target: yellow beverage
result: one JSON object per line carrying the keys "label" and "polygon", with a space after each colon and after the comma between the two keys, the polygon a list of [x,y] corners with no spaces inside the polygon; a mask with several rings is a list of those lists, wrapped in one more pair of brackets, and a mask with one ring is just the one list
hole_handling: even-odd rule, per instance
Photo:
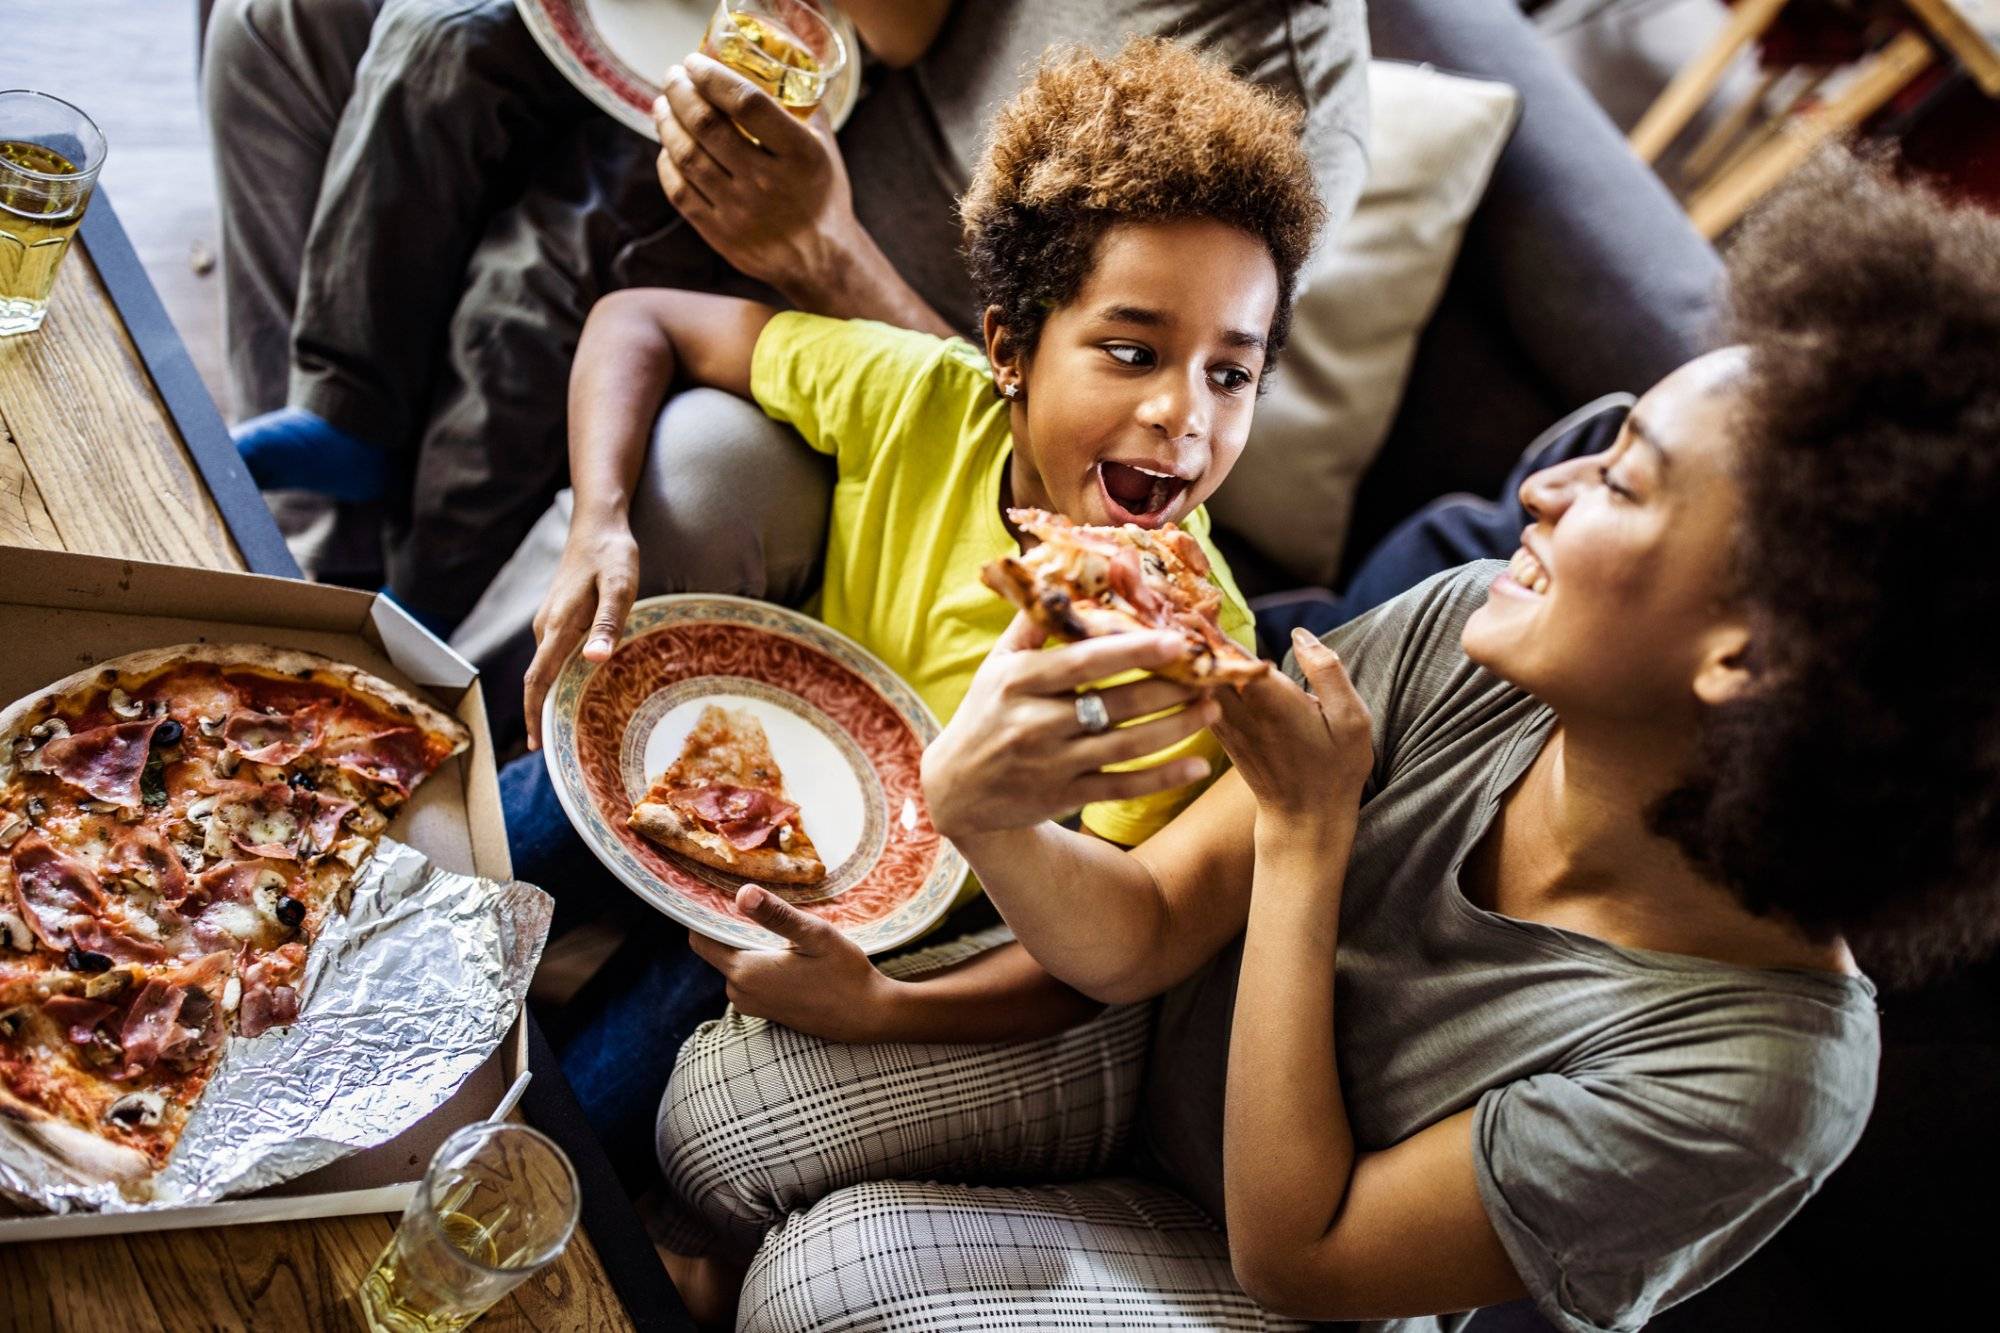
{"label": "yellow beverage", "polygon": [[469,1297],[464,1282],[459,1276],[459,1254],[489,1268],[502,1268],[501,1257],[491,1237],[492,1227],[465,1213],[453,1211],[440,1214],[436,1220],[449,1252],[432,1243],[399,1244],[400,1236],[392,1239],[361,1284],[361,1298],[369,1327],[379,1333],[453,1333],[470,1325],[487,1307],[493,1298]]}
{"label": "yellow beverage", "polygon": [[580,1193],[573,1168],[554,1142],[527,1125],[491,1119],[462,1127],[440,1145],[389,1243],[360,1284],[358,1303],[373,1333],[442,1333],[462,1329],[528,1278],[556,1260],[571,1237],[579,1213]]}
{"label": "yellow beverage", "polygon": [[746,77],[800,119],[808,119],[820,102],[832,74],[811,48],[779,21],[767,15],[744,12],[725,1],[705,34],[702,51]]}
{"label": "yellow beverage", "polygon": [[88,186],[76,190],[48,189],[49,182],[36,180],[31,188],[22,177],[9,175],[4,168],[10,164],[45,177],[78,175],[77,167],[60,154],[34,143],[0,139],[0,326],[20,320],[29,327],[40,324],[60,263],[82,219]]}

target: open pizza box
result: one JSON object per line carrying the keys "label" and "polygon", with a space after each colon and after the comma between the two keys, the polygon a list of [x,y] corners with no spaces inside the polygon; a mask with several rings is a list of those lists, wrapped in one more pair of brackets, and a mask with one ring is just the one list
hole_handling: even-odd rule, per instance
{"label": "open pizza box", "polygon": [[[0,545],[0,706],[101,660],[148,648],[202,640],[264,643],[313,651],[363,668],[431,699],[460,718],[472,732],[472,745],[425,781],[387,830],[387,836],[419,849],[444,869],[506,881],[512,872],[478,672],[386,598],[360,591],[251,574],[211,571]],[[499,1048],[443,1106],[393,1140],[256,1194],[209,1205],[112,1214],[26,1215],[0,1199],[0,1243],[85,1235],[399,1211],[413,1192],[434,1150],[452,1131],[491,1112],[527,1059],[526,1027],[518,1019]]]}

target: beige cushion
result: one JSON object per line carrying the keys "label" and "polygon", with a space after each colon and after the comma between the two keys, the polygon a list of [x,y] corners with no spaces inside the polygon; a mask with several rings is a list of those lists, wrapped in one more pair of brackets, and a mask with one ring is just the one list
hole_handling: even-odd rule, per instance
{"label": "beige cushion", "polygon": [[1516,120],[1519,98],[1511,87],[1395,62],[1371,63],[1370,176],[1352,219],[1315,254],[1302,281],[1291,338],[1270,389],[1258,403],[1249,447],[1209,505],[1215,517],[1301,584],[1330,586],[1337,576],[1357,482],[1378,453],[1395,417],[1421,332],[1443,292],[1465,229]]}

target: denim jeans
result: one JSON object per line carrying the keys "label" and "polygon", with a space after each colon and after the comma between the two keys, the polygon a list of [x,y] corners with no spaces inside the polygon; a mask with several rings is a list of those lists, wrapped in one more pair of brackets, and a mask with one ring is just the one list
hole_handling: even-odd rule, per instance
{"label": "denim jeans", "polygon": [[547,1016],[546,1030],[586,1117],[629,1192],[639,1193],[656,1174],[653,1145],[655,1114],[680,1046],[699,1024],[724,1012],[724,980],[687,948],[685,928],[644,904],[606,869],[576,833],[559,803],[541,754],[528,754],[509,764],[499,775],[515,876],[544,888],[556,899],[552,935],[608,914],[626,929],[626,940],[610,961],[560,1011]]}

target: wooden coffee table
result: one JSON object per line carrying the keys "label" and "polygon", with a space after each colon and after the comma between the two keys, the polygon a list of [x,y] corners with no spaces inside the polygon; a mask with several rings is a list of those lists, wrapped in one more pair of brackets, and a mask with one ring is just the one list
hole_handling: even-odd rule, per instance
{"label": "wooden coffee table", "polygon": [[[102,191],[89,208],[78,249],[65,260],[46,325],[39,333],[0,339],[0,543],[297,577],[298,572]],[[395,1216],[365,1215],[295,1222],[79,1238],[0,1247],[0,1326],[71,1333],[226,1328],[332,1330],[364,1327],[353,1293],[392,1232]],[[479,1329],[691,1329],[647,1238],[580,1113],[548,1046],[530,1017],[530,1066],[535,1072],[521,1112],[568,1151],[583,1184],[583,1222],[565,1255],[482,1318]]]}

